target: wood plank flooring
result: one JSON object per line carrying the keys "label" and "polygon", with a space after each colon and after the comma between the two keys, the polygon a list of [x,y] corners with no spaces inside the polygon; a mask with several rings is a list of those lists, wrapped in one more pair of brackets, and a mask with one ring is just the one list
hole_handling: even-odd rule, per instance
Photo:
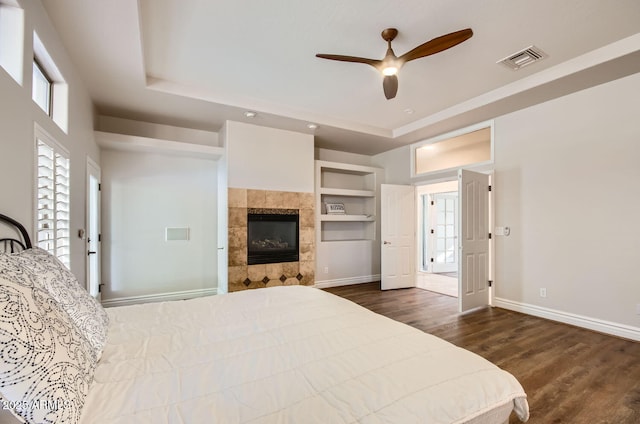
{"label": "wood plank flooring", "polygon": [[[527,393],[531,412],[530,424],[575,423],[595,424],[599,423],[624,424],[640,423],[640,343],[618,338],[531,316],[498,308],[488,308],[465,315],[457,315],[457,299],[415,288],[381,292],[378,282],[355,285],[331,288],[325,290],[353,301],[373,311],[437,336],[480,355],[513,374],[520,382]],[[513,413],[509,423],[519,423]]]}

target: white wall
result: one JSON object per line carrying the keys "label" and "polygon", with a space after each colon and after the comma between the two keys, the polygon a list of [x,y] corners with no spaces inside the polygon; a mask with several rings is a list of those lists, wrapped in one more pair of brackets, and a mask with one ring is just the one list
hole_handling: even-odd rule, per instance
{"label": "white wall", "polygon": [[242,123],[229,121],[226,124],[226,140],[228,151],[228,181],[229,187],[279,191],[302,192],[314,192],[314,139],[312,135]]}
{"label": "white wall", "polygon": [[411,170],[410,166],[411,162],[410,146],[403,146],[377,155],[372,157],[372,165],[385,168],[385,184],[411,184]]}
{"label": "white wall", "polygon": [[[86,200],[85,185],[87,156],[100,163],[100,153],[93,136],[94,109],[89,95],[39,1],[23,1],[25,21],[24,29],[23,84],[19,85],[4,69],[0,68],[0,212],[13,217],[24,224],[33,238],[35,233],[34,188],[34,123],[36,122],[50,134],[70,152],[71,254],[71,269],[82,284],[85,280],[85,267],[86,247],[84,241],[74,236],[79,228],[85,228],[85,206]],[[32,80],[33,34],[35,29],[69,87],[69,126],[66,134],[31,100]]]}
{"label": "white wall", "polygon": [[[496,297],[640,328],[640,315],[636,315],[636,304],[640,304],[640,275],[637,265],[640,253],[640,123],[638,116],[640,109],[640,73],[498,118],[495,122],[495,164],[496,226],[511,226],[511,236],[496,238]],[[547,299],[539,296],[539,288],[547,288]]]}
{"label": "white wall", "polygon": [[[103,226],[103,281],[106,285],[102,295],[104,301],[137,296],[151,296],[165,293],[211,289],[217,287],[217,237],[218,215],[217,203],[218,185],[218,164],[214,160],[172,156],[164,154],[103,150],[102,155],[103,187],[102,194]],[[165,241],[165,227],[188,227],[190,231],[190,241]]]}
{"label": "white wall", "polygon": [[[496,305],[561,320],[628,337],[637,337],[640,331],[640,316],[636,312],[640,299],[640,275],[636,265],[640,256],[640,192],[640,121],[637,114],[640,109],[640,73],[585,90],[495,119],[494,131],[495,177],[495,225],[511,227],[511,236],[495,238],[496,258],[495,292]],[[373,157],[373,163],[385,167],[388,183],[410,184],[410,150],[405,146]],[[547,288],[547,298],[539,297],[539,288]]]}

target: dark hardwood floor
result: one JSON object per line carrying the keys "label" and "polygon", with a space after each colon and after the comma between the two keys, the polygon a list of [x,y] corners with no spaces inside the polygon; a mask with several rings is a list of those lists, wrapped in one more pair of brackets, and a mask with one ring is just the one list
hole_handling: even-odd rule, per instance
{"label": "dark hardwood floor", "polygon": [[[480,355],[513,374],[521,383],[528,395],[532,424],[571,423],[595,424],[600,423],[623,424],[640,423],[640,343],[610,336],[568,325],[498,308],[488,308],[464,315],[457,314],[457,299],[415,288],[381,292],[378,282],[332,288],[325,290],[353,301],[373,311],[437,336]],[[518,423],[518,419],[513,414],[509,423]]]}

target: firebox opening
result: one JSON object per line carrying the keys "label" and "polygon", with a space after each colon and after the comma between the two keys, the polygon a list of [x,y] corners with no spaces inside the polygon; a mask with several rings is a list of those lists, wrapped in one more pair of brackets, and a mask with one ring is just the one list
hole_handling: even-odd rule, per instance
{"label": "firebox opening", "polygon": [[298,245],[299,235],[299,218],[298,211],[292,210],[284,210],[280,213],[248,213],[247,249],[249,265],[286,262],[294,262],[299,260],[299,249]]}

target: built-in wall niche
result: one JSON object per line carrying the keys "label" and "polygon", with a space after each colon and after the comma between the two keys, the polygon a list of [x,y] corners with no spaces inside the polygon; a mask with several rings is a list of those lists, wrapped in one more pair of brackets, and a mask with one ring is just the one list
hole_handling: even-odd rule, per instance
{"label": "built-in wall niche", "polygon": [[[376,240],[376,207],[377,187],[379,183],[377,179],[382,170],[378,168],[325,161],[316,161],[316,178],[317,218],[318,240],[322,242],[366,240],[371,241]],[[340,205],[339,209],[342,213],[333,213],[329,209],[332,204]]]}
{"label": "built-in wall niche", "polygon": [[412,177],[443,173],[463,168],[475,167],[493,163],[493,122],[485,122],[414,144],[411,149],[412,163]]}
{"label": "built-in wall niche", "polygon": [[320,175],[320,186],[324,189],[336,189],[362,191],[370,192],[375,190],[375,174],[370,170],[363,167],[358,167],[358,169],[348,169],[348,167],[342,165],[335,164],[323,166]]}
{"label": "built-in wall niche", "polygon": [[375,230],[375,218],[370,221],[322,221],[321,226],[321,242],[342,241],[375,240],[376,235]]}

